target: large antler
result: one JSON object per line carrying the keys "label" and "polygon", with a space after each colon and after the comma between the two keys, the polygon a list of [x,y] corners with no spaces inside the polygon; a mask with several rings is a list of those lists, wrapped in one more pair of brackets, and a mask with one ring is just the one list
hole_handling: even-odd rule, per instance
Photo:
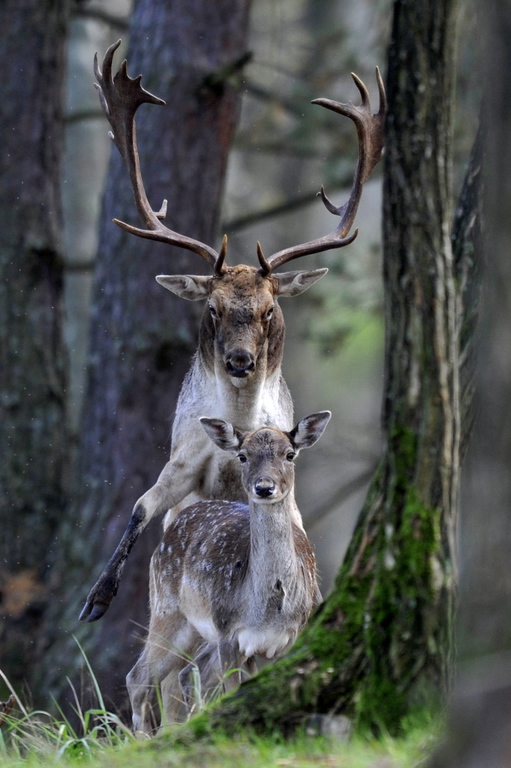
{"label": "large antler", "polygon": [[367,86],[353,73],[353,79],[361,94],[362,102],[360,106],[355,106],[351,103],[345,104],[332,101],[328,99],[316,99],[311,103],[320,105],[350,118],[355,123],[359,142],[359,158],[349,199],[344,205],[338,208],[330,201],[322,186],[320,194],[327,209],[332,213],[342,218],[334,232],[309,242],[291,247],[273,254],[266,260],[258,242],[258,256],[262,274],[270,274],[273,270],[287,262],[302,256],[345,246],[352,242],[358,234],[358,230],[348,235],[353,224],[361,197],[363,185],[382,156],[384,141],[384,126],[386,107],[386,99],[384,85],[378,68],[376,68],[376,77],[378,86],[380,103],[378,113],[372,114]]}
{"label": "large antler", "polygon": [[94,71],[97,81],[95,85],[98,90],[102,107],[112,127],[110,135],[118,149],[128,169],[137,208],[148,229],[138,228],[116,219],[113,221],[127,231],[138,236],[179,246],[192,251],[206,259],[218,275],[223,271],[226,249],[226,237],[219,253],[208,245],[173,231],[162,224],[161,220],[165,218],[167,210],[167,200],[164,200],[159,212],[153,211],[148,201],[141,175],[136,138],[135,113],[139,106],[144,103],[164,105],[164,101],[145,90],[141,85],[141,75],[133,79],[127,74],[127,61],[123,61],[119,70],[112,79],[112,65],[114,54],[121,43],[120,39],[108,48],[103,59],[102,72],[99,68],[97,54],[94,58]]}

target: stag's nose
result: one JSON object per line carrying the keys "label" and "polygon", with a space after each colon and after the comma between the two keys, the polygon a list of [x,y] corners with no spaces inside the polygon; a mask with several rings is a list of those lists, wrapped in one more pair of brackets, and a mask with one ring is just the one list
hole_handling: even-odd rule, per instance
{"label": "stag's nose", "polygon": [[243,378],[249,375],[255,369],[255,360],[251,354],[243,350],[234,350],[229,356],[226,361],[226,366],[228,373],[232,376],[239,378]]}
{"label": "stag's nose", "polygon": [[254,484],[254,488],[255,494],[261,498],[268,498],[275,495],[276,489],[276,485],[273,479],[268,477],[260,477]]}

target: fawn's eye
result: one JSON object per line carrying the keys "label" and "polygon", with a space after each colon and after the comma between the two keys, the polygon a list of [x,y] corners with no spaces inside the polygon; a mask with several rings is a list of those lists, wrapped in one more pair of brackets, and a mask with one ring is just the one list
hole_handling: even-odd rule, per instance
{"label": "fawn's eye", "polygon": [[292,462],[294,459],[296,454],[293,452],[291,451],[287,453],[286,458],[287,461]]}
{"label": "fawn's eye", "polygon": [[247,456],[241,453],[237,455],[237,456],[241,464],[242,463],[246,463],[247,459]]}

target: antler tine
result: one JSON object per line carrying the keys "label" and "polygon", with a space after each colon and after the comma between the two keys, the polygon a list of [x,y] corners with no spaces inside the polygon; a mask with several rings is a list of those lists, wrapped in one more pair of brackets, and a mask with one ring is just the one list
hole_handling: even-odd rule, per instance
{"label": "antler tine", "polygon": [[224,269],[225,252],[220,263],[218,253],[211,247],[203,243],[173,231],[161,223],[167,213],[167,203],[165,199],[159,212],[153,211],[148,201],[142,178],[136,138],[135,114],[139,106],[144,103],[164,105],[164,101],[144,89],[141,84],[142,75],[132,79],[127,72],[127,61],[123,61],[118,72],[112,78],[112,66],[114,54],[121,44],[120,40],[108,48],[104,57],[101,71],[99,67],[97,53],[94,58],[94,72],[98,83],[94,84],[99,93],[101,105],[112,128],[110,135],[121,155],[128,170],[137,208],[148,229],[138,228],[116,219],[115,223],[127,231],[138,236],[163,242],[190,250],[200,255],[217,271],[217,264],[220,272]]}
{"label": "antler tine", "polygon": [[351,236],[349,233],[355,219],[362,192],[363,185],[382,156],[384,144],[384,127],[386,108],[386,99],[384,86],[378,66],[376,72],[380,103],[378,113],[372,114],[367,88],[357,75],[351,74],[360,93],[362,102],[360,106],[355,106],[351,103],[345,104],[332,101],[328,99],[316,99],[311,102],[350,118],[355,124],[359,142],[359,158],[349,199],[342,207],[336,207],[327,196],[322,186],[319,194],[325,206],[332,214],[340,216],[340,222],[333,232],[315,240],[277,252],[267,259],[267,263],[273,270],[285,263],[299,257],[345,246],[353,242],[358,233],[358,228]]}

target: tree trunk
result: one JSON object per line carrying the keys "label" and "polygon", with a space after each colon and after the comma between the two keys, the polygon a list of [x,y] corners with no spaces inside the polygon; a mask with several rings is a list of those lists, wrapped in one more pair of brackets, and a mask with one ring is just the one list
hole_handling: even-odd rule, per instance
{"label": "tree trunk", "polygon": [[292,731],[307,715],[344,713],[365,724],[396,731],[403,715],[446,688],[448,683],[451,624],[456,568],[453,543],[458,502],[459,424],[458,399],[458,303],[451,246],[451,131],[456,1],[412,2],[396,0],[388,72],[389,108],[385,174],[384,221],[384,270],[387,332],[384,413],[386,447],[333,590],[291,652],[191,724],[196,730],[239,727],[265,731]]}
{"label": "tree trunk", "polygon": [[6,0],[0,5],[0,26],[3,32],[0,52],[1,80],[0,229],[0,511],[2,526],[0,541],[0,666],[15,686],[31,682],[28,660],[35,661],[35,647],[41,618],[48,598],[47,572],[53,536],[64,509],[64,472],[66,453],[65,404],[65,355],[62,320],[63,266],[61,248],[60,165],[62,149],[62,96],[68,13],[68,0]]}
{"label": "tree trunk", "polygon": [[477,372],[477,350],[479,338],[479,325],[483,248],[482,234],[483,216],[483,132],[481,123],[475,140],[463,185],[456,209],[452,238],[456,280],[458,288],[460,308],[459,348],[460,404],[460,459],[463,460],[469,445],[475,419],[474,397]]}
{"label": "tree trunk", "polygon": [[[200,307],[173,297],[154,281],[156,274],[198,272],[204,262],[197,256],[132,236],[111,223],[113,217],[135,224],[139,222],[126,171],[115,149],[109,170],[99,242],[92,313],[91,363],[74,497],[75,523],[62,533],[63,559],[54,572],[66,583],[55,588],[56,608],[53,627],[48,628],[50,685],[60,695],[66,688],[65,675],[80,657],[71,633],[78,635],[92,663],[106,700],[120,709],[126,698],[124,677],[133,664],[147,621],[147,579],[149,558],[161,534],[161,521],[150,527],[132,553],[117,597],[100,623],[78,625],[78,615],[89,590],[115,548],[128,522],[135,500],[154,483],[168,457],[171,419],[177,396],[196,343]],[[131,77],[143,73],[143,87],[167,101],[167,107],[144,105],[137,114],[139,154],[148,196],[155,211],[168,198],[167,225],[185,235],[215,245],[228,153],[238,114],[238,88],[222,71],[245,54],[249,0],[223,0],[212,3],[207,0],[137,0],[131,20],[128,66]]]}
{"label": "tree trunk", "polygon": [[485,78],[483,141],[485,152],[485,188],[484,201],[485,223],[482,305],[477,362],[477,418],[467,467],[461,542],[460,606],[457,636],[460,660],[455,694],[450,709],[447,739],[430,763],[431,768],[507,768],[511,763],[511,571],[509,566],[511,546],[511,491],[510,476],[511,454],[511,424],[509,407],[511,400],[511,306],[509,300],[511,293],[510,249],[511,243],[511,192],[509,181],[511,170],[511,50],[509,44],[511,32],[511,2],[478,3],[482,25]]}

